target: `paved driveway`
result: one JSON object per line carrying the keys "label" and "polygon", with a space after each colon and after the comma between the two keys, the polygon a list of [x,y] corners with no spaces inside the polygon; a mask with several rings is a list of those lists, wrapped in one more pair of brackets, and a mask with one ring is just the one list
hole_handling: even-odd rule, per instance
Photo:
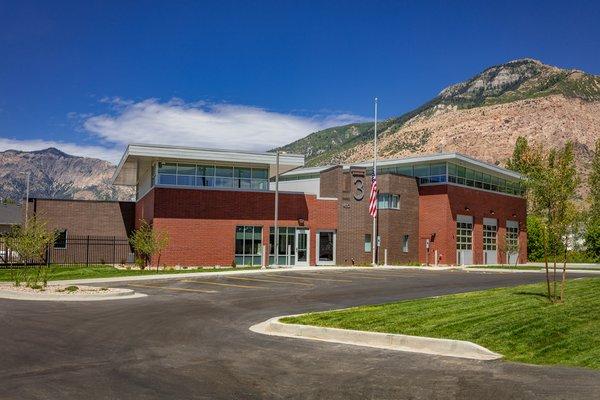
{"label": "paved driveway", "polygon": [[550,398],[565,399],[600,398],[600,372],[573,368],[533,366],[500,361],[488,362],[465,360],[261,335],[247,330],[251,325],[279,315],[467,291],[539,281],[544,277],[540,274],[508,274],[447,271],[357,271],[293,272],[111,284],[118,287],[132,287],[151,296],[141,299],[81,303],[35,302],[0,300],[0,399],[291,399],[492,399]]}

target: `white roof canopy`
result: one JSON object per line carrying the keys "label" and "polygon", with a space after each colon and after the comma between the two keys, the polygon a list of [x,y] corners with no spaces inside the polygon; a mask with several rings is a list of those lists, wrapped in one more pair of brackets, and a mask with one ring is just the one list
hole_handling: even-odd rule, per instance
{"label": "white roof canopy", "polygon": [[[447,161],[456,163],[460,165],[476,167],[481,170],[488,171],[509,179],[523,179],[523,176],[516,172],[491,164],[487,163],[459,153],[438,153],[427,155],[421,155],[397,159],[384,159],[378,160],[378,169],[384,167],[436,162],[443,162]],[[285,174],[285,176],[298,176],[320,172],[330,167],[329,165],[322,167],[316,167],[300,168]],[[372,167],[373,163],[372,160],[360,163],[343,165],[344,170],[353,166],[365,167],[367,168]]]}
{"label": "white roof canopy", "polygon": [[[268,152],[263,153],[216,149],[211,149],[175,146],[130,144],[123,155],[113,176],[112,183],[116,185],[135,186],[138,180],[138,166],[141,161],[161,161],[203,163],[212,163],[230,165],[261,166],[269,169],[269,175],[274,177],[276,166],[276,153]],[[304,166],[304,155],[280,153],[279,169],[281,173]]]}

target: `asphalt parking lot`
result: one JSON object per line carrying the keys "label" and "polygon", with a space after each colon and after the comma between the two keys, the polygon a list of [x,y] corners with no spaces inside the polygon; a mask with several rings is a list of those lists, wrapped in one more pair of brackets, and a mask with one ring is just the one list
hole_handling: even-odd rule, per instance
{"label": "asphalt parking lot", "polygon": [[250,326],[274,316],[453,293],[542,281],[543,274],[482,273],[458,271],[381,270],[358,269],[353,271],[327,270],[315,272],[289,271],[235,276],[203,277],[116,283],[109,286],[133,288],[150,296],[138,299],[80,303],[36,302],[0,300],[0,399],[303,399],[500,399],[545,398],[567,399],[600,398],[600,372],[575,368],[535,366],[501,361],[484,362],[261,335],[247,330]]}

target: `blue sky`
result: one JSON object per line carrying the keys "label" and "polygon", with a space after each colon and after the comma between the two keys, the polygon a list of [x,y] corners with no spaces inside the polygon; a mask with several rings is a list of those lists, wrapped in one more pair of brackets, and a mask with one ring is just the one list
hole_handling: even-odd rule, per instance
{"label": "blue sky", "polygon": [[151,2],[107,1],[97,2],[1,1],[0,11],[0,150],[11,148],[29,150],[53,146],[74,154],[117,160],[127,142],[140,142],[264,150],[286,143],[324,127],[372,118],[372,98],[379,96],[381,117],[400,115],[435,96],[442,88],[470,77],[489,66],[524,57],[532,57],[549,64],[600,74],[600,5],[599,1],[399,2],[377,1],[221,1],[215,2]]}

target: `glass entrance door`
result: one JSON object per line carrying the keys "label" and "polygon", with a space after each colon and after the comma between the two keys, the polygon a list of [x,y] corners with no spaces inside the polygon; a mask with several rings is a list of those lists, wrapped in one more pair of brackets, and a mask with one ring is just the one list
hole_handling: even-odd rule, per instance
{"label": "glass entrance door", "polygon": [[296,256],[295,265],[300,266],[308,266],[308,254],[309,244],[308,246],[309,238],[309,229],[296,229],[296,247],[295,252]]}
{"label": "glass entrance door", "polygon": [[317,234],[317,265],[334,265],[335,263],[336,242],[335,231],[319,231]]}

